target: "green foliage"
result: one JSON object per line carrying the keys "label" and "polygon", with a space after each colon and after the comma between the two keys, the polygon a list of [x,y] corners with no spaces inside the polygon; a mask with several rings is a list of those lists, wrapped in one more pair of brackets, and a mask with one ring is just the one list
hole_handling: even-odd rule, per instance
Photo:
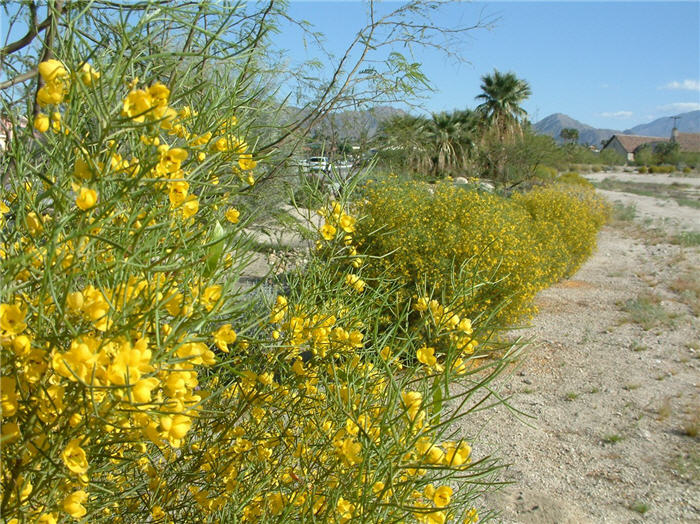
{"label": "green foliage", "polygon": [[560,133],[560,137],[566,141],[572,143],[577,143],[579,136],[579,130],[572,128],[563,128]]}
{"label": "green foliage", "polygon": [[544,182],[553,182],[557,176],[557,169],[543,165],[537,165],[533,172],[533,179]]}
{"label": "green foliage", "polygon": [[656,174],[668,174],[672,173],[676,170],[675,166],[671,165],[653,165],[648,167],[648,172]]}

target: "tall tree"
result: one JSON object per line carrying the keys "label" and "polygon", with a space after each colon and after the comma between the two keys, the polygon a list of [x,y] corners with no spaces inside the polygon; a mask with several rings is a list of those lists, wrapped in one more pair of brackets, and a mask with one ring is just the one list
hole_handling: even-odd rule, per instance
{"label": "tall tree", "polygon": [[502,73],[495,69],[492,74],[482,76],[481,93],[475,97],[483,102],[476,108],[484,117],[486,122],[495,129],[499,138],[506,138],[515,133],[521,134],[521,121],[528,114],[520,105],[532,94],[529,84],[524,80],[517,78],[513,72]]}
{"label": "tall tree", "polygon": [[579,131],[574,128],[563,128],[560,132],[560,137],[566,141],[572,143],[572,144],[577,142],[579,138]]}

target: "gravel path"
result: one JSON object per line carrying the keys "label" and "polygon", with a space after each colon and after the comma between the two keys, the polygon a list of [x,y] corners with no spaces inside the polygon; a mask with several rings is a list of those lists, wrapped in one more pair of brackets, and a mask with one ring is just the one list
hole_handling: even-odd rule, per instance
{"label": "gravel path", "polygon": [[[619,223],[604,227],[599,237],[598,250],[574,277],[539,294],[537,301],[540,312],[523,335],[533,341],[520,366],[500,383],[513,406],[535,417],[524,424],[503,408],[487,412],[480,421],[468,420],[473,431],[474,423],[487,425],[475,446],[475,453],[498,455],[512,465],[501,476],[514,483],[488,496],[484,506],[500,511],[499,521],[513,523],[660,522],[700,522],[700,448],[697,434],[700,418],[700,248],[667,244],[658,233],[652,234],[639,225]],[[656,201],[649,209],[656,223],[664,223],[669,235],[682,229],[700,231],[700,209],[683,208],[684,216],[672,215],[673,221],[662,221],[672,207]],[[621,193],[624,199],[646,198]]]}

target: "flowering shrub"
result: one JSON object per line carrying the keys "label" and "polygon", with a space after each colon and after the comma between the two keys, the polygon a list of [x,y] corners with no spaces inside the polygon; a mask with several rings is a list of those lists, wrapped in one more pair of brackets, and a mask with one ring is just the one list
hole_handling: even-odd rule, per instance
{"label": "flowering shrub", "polygon": [[556,178],[556,182],[563,184],[567,184],[571,185],[580,186],[590,189],[594,189],[593,184],[585,178],[581,176],[578,172],[567,172],[563,173]]}
{"label": "flowering shrub", "polygon": [[[460,313],[474,320],[489,318],[501,324],[511,324],[534,313],[533,298],[539,291],[574,272],[594,249],[596,234],[606,218],[606,207],[590,190],[562,185],[541,188],[509,198],[456,187],[446,182],[434,185],[389,181],[368,185],[365,201],[360,204],[358,214],[368,216],[360,225],[357,237],[361,249],[369,258],[366,274],[390,276],[403,283],[398,300],[405,303],[413,303],[425,294],[425,289],[434,289],[449,301],[455,302]],[[461,279],[454,279],[455,269],[460,272]]]}
{"label": "flowering shrub", "polygon": [[[2,245],[3,284],[0,308],[2,438],[1,511],[9,522],[172,522],[412,520],[429,523],[477,521],[474,503],[495,463],[491,460],[472,461],[470,446],[452,423],[483,398],[482,388],[508,361],[479,364],[478,329],[455,304],[426,298],[414,313],[395,307],[389,331],[383,316],[399,288],[393,279],[361,276],[363,262],[352,237],[358,224],[344,203],[329,204],[319,238],[324,253],[338,264],[312,257],[307,266],[287,278],[288,292],[268,304],[257,302],[235,284],[251,253],[242,230],[247,218],[237,211],[264,165],[247,142],[245,125],[234,115],[235,100],[212,111],[201,96],[199,108],[185,105],[158,79],[120,81],[98,67],[50,60],[38,67],[46,85],[38,98],[43,110],[34,120],[35,138],[29,129],[11,144],[17,170],[3,198]],[[413,313],[425,318],[425,330],[460,349],[444,357],[408,329]],[[448,387],[457,380],[469,385],[456,395]]]}

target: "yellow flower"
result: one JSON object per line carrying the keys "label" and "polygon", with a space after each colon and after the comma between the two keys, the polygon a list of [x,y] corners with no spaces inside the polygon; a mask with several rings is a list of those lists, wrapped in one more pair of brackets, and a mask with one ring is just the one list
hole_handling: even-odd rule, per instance
{"label": "yellow flower", "polygon": [[349,273],[346,277],[345,281],[347,285],[353,287],[357,293],[363,293],[366,283],[361,279],[357,276]]}
{"label": "yellow flower", "polygon": [[423,312],[427,311],[428,307],[429,299],[426,297],[420,297],[413,306],[416,311]]}
{"label": "yellow flower", "polygon": [[47,131],[49,127],[49,116],[43,113],[39,113],[35,118],[34,123],[34,128],[38,130],[39,132],[43,133]]}
{"label": "yellow flower", "polygon": [[0,429],[0,433],[2,437],[3,444],[10,444],[18,440],[21,437],[19,425],[14,422],[2,422]]}
{"label": "yellow flower", "polygon": [[32,212],[28,213],[26,217],[26,223],[27,227],[31,234],[36,234],[42,231],[43,229],[42,219],[44,218],[40,219],[36,213],[32,211]]}
{"label": "yellow flower", "polygon": [[470,462],[471,448],[469,444],[465,442],[460,442],[458,446],[453,442],[446,442],[442,444],[446,448],[445,457],[445,464],[452,466],[461,466]]}
{"label": "yellow flower", "polygon": [[427,437],[422,437],[415,443],[416,450],[422,458],[423,457],[428,463],[435,464],[441,464],[445,456],[445,455],[442,449],[431,443]]}
{"label": "yellow flower", "polygon": [[154,108],[155,102],[150,94],[144,90],[131,90],[123,102],[123,106],[122,115],[130,118],[137,122],[143,122],[147,114]]}
{"label": "yellow flower", "polygon": [[77,520],[85,516],[87,512],[86,508],[82,504],[87,501],[88,495],[85,491],[79,490],[72,493],[65,498],[62,505],[64,511]]}
{"label": "yellow flower", "polygon": [[453,491],[451,487],[447,486],[441,486],[436,489],[434,494],[432,498],[434,503],[436,507],[442,508],[448,506],[450,502]]}
{"label": "yellow flower", "polygon": [[348,522],[352,521],[355,508],[355,506],[348,501],[341,497],[340,497],[337,503],[336,509],[337,517],[337,521],[341,524],[345,524]]}
{"label": "yellow flower", "polygon": [[169,415],[160,418],[161,433],[170,443],[173,447],[178,448],[180,447],[182,438],[186,435],[190,428],[192,423],[191,418],[185,415]]}
{"label": "yellow flower", "polygon": [[328,241],[332,240],[335,236],[337,231],[335,227],[328,223],[326,223],[321,227],[320,232],[323,238]]}
{"label": "yellow flower", "polygon": [[69,293],[66,299],[66,304],[71,311],[76,311],[76,312],[81,310],[84,304],[84,297],[82,293],[78,291]]}
{"label": "yellow flower", "polygon": [[479,516],[477,511],[476,508],[471,508],[467,513],[464,522],[464,524],[475,524],[479,522]]}
{"label": "yellow flower", "polygon": [[0,304],[0,329],[1,329],[11,335],[16,335],[22,332],[27,326],[24,321],[25,317],[25,312],[20,309],[18,305]]}
{"label": "yellow flower", "polygon": [[429,347],[424,346],[417,350],[416,354],[419,361],[427,366],[431,367],[436,366],[437,360],[434,354],[434,347]]}
{"label": "yellow flower", "polygon": [[18,405],[17,402],[17,398],[15,388],[15,381],[12,377],[6,376],[2,376],[0,379],[0,409],[1,407],[3,417],[11,417],[16,413]]}
{"label": "yellow flower", "polygon": [[83,83],[88,87],[92,86],[94,82],[100,78],[101,74],[94,69],[93,69],[91,65],[85,62],[80,69],[80,78]]}
{"label": "yellow flower", "polygon": [[81,210],[85,211],[95,206],[97,202],[98,196],[96,191],[92,189],[81,187],[79,191],[78,195],[76,199],[76,204]]}
{"label": "yellow flower", "polygon": [[233,208],[230,208],[230,209],[226,211],[225,216],[228,221],[232,223],[238,223],[239,219],[240,213],[237,209]]}
{"label": "yellow flower", "polygon": [[160,145],[158,148],[160,154],[159,169],[163,174],[168,173],[174,173],[179,170],[183,161],[187,159],[188,153],[185,149],[179,148],[170,148],[166,145]]}
{"label": "yellow flower", "polygon": [[66,467],[72,472],[79,475],[82,475],[86,473],[88,469],[88,463],[85,451],[80,446],[80,441],[77,439],[72,439],[64,449],[61,456]]}
{"label": "yellow flower", "polygon": [[185,219],[189,218],[195,215],[199,208],[199,203],[198,198],[194,195],[189,195],[184,202],[182,206],[182,214]]}
{"label": "yellow flower", "polygon": [[141,379],[134,385],[131,393],[134,399],[138,403],[146,403],[151,402],[151,393],[159,384],[158,378],[153,377]]}
{"label": "yellow flower", "polygon": [[409,391],[401,394],[402,400],[406,407],[408,415],[411,420],[415,419],[418,412],[421,406],[422,402],[422,393],[415,391]]}
{"label": "yellow flower", "polygon": [[56,105],[62,103],[65,95],[65,87],[61,84],[48,84],[39,89],[37,96],[37,100],[40,106],[44,107],[47,105]]}
{"label": "yellow flower", "polygon": [[38,71],[45,83],[48,84],[63,80],[68,77],[68,73],[64,65],[59,61],[54,59],[50,59],[39,64]]}
{"label": "yellow flower", "polygon": [[176,181],[168,183],[169,191],[169,199],[172,207],[176,207],[181,205],[185,200],[187,196],[189,188],[189,183],[185,181]]}
{"label": "yellow flower", "polygon": [[58,521],[58,517],[56,513],[44,513],[39,516],[36,521],[37,524],[56,524]]}
{"label": "yellow flower", "polygon": [[355,218],[346,214],[343,214],[340,219],[339,222],[340,227],[346,232],[351,233],[355,231]]}
{"label": "yellow flower", "polygon": [[228,353],[229,351],[228,344],[236,343],[237,335],[232,328],[231,324],[223,324],[217,331],[213,333],[213,337],[215,342],[217,346],[220,350]]}
{"label": "yellow flower", "polygon": [[223,289],[221,285],[214,285],[212,286],[208,286],[204,291],[201,298],[201,302],[207,311],[211,311],[219,300],[221,299]]}
{"label": "yellow flower", "polygon": [[252,155],[248,153],[239,155],[238,163],[239,167],[243,170],[251,170],[255,168],[258,163],[252,159]]}
{"label": "yellow flower", "polygon": [[362,450],[361,444],[350,438],[346,438],[335,441],[334,444],[345,465],[352,466],[361,463],[363,459],[361,454]]}

